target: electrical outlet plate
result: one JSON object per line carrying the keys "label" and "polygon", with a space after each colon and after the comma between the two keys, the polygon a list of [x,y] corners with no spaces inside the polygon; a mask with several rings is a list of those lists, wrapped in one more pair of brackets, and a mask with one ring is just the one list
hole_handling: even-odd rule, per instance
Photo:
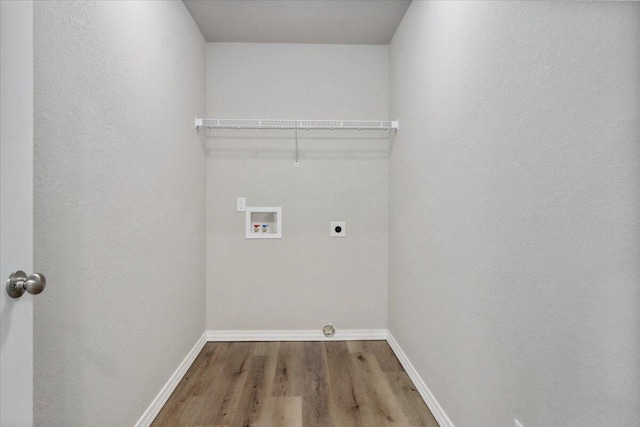
{"label": "electrical outlet plate", "polygon": [[246,208],[246,198],[242,197],[238,197],[237,200],[237,212],[245,212]]}
{"label": "electrical outlet plate", "polygon": [[[330,224],[330,236],[333,237],[345,237],[346,235],[346,222],[344,221],[331,221]],[[339,229],[341,231],[336,231]]]}

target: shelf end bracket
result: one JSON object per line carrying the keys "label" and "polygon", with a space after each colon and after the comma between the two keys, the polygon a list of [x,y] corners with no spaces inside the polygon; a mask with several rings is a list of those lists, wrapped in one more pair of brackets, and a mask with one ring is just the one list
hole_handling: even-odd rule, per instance
{"label": "shelf end bracket", "polygon": [[294,164],[296,168],[299,167],[298,148],[298,129],[296,126],[295,131],[295,162]]}

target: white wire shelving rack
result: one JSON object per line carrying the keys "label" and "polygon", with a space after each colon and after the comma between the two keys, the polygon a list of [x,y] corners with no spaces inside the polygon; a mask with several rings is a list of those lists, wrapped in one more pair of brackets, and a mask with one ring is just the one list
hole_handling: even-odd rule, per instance
{"label": "white wire shelving rack", "polygon": [[320,130],[337,131],[341,130],[356,131],[380,131],[397,132],[399,128],[399,120],[286,120],[264,119],[221,119],[199,118],[195,117],[195,129],[213,130],[217,129],[244,130],[250,129],[257,130],[266,130],[270,129],[275,130],[295,130],[295,166],[299,167],[298,146],[298,131],[315,130]]}
{"label": "white wire shelving rack", "polygon": [[393,130],[397,131],[399,128],[399,124],[398,120],[393,121],[387,120],[366,121],[362,120],[289,120],[257,119],[217,119],[195,118],[195,128],[218,129],[277,129],[316,130]]}

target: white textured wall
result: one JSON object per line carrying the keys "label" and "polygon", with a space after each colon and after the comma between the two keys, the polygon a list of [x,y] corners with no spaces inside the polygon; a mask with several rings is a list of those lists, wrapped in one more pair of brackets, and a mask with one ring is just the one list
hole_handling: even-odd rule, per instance
{"label": "white textured wall", "polygon": [[511,427],[516,417],[527,427],[640,426],[640,3],[471,2],[414,2],[391,43],[391,116],[400,118],[401,126],[390,157],[390,328],[456,427]]}
{"label": "white textured wall", "polygon": [[42,2],[35,3],[35,268],[48,276],[48,288],[35,301],[35,420],[37,426],[133,426],[203,332],[205,325],[205,159],[203,147],[193,128],[193,116],[205,113],[205,42],[182,2]]}
{"label": "white textured wall", "polygon": [[[300,168],[294,168],[293,131],[230,131],[207,140],[207,329],[320,329],[325,322],[331,322],[339,329],[387,327],[388,138],[366,132],[328,132],[300,133]],[[209,43],[208,48],[207,113],[209,117],[293,119],[386,119],[388,115],[388,46],[366,46]],[[244,214],[235,211],[237,196],[247,197],[247,206],[279,206],[283,207],[283,240],[247,240],[244,236]],[[347,238],[329,238],[329,223],[333,220],[347,220]]]}

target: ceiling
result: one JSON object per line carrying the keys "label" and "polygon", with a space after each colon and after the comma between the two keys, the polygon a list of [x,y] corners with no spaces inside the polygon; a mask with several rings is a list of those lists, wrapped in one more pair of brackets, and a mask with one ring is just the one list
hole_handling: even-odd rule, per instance
{"label": "ceiling", "polygon": [[208,42],[296,43],[341,44],[388,44],[393,36],[412,0],[183,0],[186,6]]}

